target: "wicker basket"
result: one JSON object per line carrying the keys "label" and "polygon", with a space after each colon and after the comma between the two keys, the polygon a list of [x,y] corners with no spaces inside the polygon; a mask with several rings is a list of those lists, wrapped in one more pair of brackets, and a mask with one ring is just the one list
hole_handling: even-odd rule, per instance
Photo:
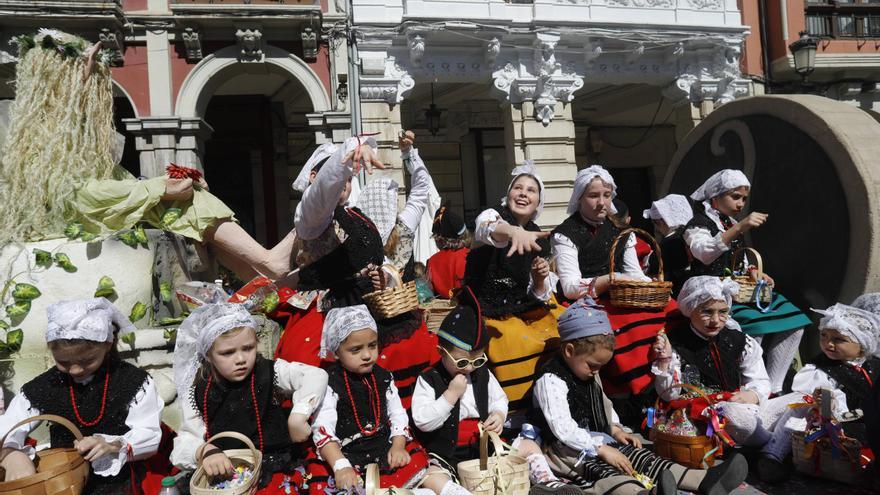
{"label": "wicker basket", "polygon": [[[511,448],[504,443],[496,433],[483,430],[480,439],[480,458],[461,462],[457,466],[460,484],[474,495],[527,495],[530,489],[529,470],[528,462],[522,457],[513,452]],[[488,442],[491,438],[495,448],[494,455],[490,458],[488,454]]]}
{"label": "wicker basket", "polygon": [[821,438],[817,440],[811,456],[806,457],[805,431],[794,431],[792,435],[792,445],[793,461],[796,469],[800,472],[808,475],[850,484],[860,484],[864,470],[860,466],[861,451],[859,441],[851,438],[844,438],[840,439],[842,449],[836,459],[832,454],[832,449],[828,438]]}
{"label": "wicker basket", "polygon": [[[89,465],[75,448],[54,448],[37,452],[35,464],[36,474],[26,477],[6,482],[0,482],[0,495],[80,495],[87,481],[90,470]],[[83,436],[78,428],[65,418],[53,415],[38,415],[19,422],[10,428],[0,441],[0,445],[4,444],[9,433],[26,424],[37,421],[50,421],[65,427],[73,434],[76,440],[81,440]],[[5,479],[5,472],[2,472],[2,479]]]}
{"label": "wicker basket", "polygon": [[365,495],[412,495],[415,491],[408,489],[393,487],[382,488],[380,484],[380,474],[378,464],[373,463],[366,466],[365,483]]}
{"label": "wicker basket", "polygon": [[421,305],[420,308],[424,313],[424,317],[426,324],[428,330],[433,333],[437,332],[443,321],[446,317],[457,305],[456,301],[451,299],[434,299]]}
{"label": "wicker basket", "polygon": [[418,308],[419,304],[417,288],[414,280],[406,283],[403,283],[397,270],[391,265],[384,265],[391,274],[396,283],[395,287],[372,292],[363,296],[364,301],[369,308],[373,316],[377,320],[388,319]]}
{"label": "wicker basket", "polygon": [[[610,258],[609,267],[610,287],[609,291],[611,303],[616,307],[631,308],[663,309],[670,302],[673,283],[664,281],[664,268],[661,250],[655,239],[646,231],[635,228],[624,229],[615,239],[609,254]],[[649,282],[615,279],[614,275],[615,269],[615,255],[618,243],[622,238],[626,238],[633,233],[642,237],[652,244],[659,263],[658,280]]]}
{"label": "wicker basket", "polygon": [[[254,445],[249,438],[237,432],[220,432],[212,437],[196,451],[196,462],[199,466],[192,476],[190,482],[190,494],[195,495],[252,495],[257,491],[261,474],[262,454]],[[230,438],[239,440],[246,445],[248,449],[235,449],[225,450],[224,453],[234,465],[246,464],[252,467],[253,475],[247,483],[241,486],[230,488],[220,489],[210,488],[210,478],[201,466],[203,453],[205,445],[221,438]]]}
{"label": "wicker basket", "polygon": [[[739,293],[733,295],[733,301],[742,304],[753,304],[759,299],[756,293],[758,290],[758,283],[747,274],[740,276],[732,275],[731,278],[740,285]],[[751,254],[755,260],[757,271],[757,280],[763,280],[763,261],[761,256],[754,248],[745,247],[736,250],[732,256],[731,267],[731,273],[734,274],[738,260],[741,260],[740,255],[744,253],[747,255]],[[767,304],[771,302],[772,298],[772,287],[765,284],[761,284],[760,297],[760,303]]]}
{"label": "wicker basket", "polygon": [[[703,469],[713,466],[716,456],[720,454],[722,450],[721,443],[714,436],[711,438],[704,435],[699,435],[694,437],[671,434],[660,431],[656,424],[651,431],[650,436],[654,444],[654,450],[657,455],[693,469]],[[699,388],[689,384],[675,384],[658,395],[662,395],[676,388],[682,388],[695,392],[711,403],[711,399]],[[685,414],[683,410],[679,409],[672,413],[672,416]],[[660,401],[659,396],[654,408],[660,410]]]}

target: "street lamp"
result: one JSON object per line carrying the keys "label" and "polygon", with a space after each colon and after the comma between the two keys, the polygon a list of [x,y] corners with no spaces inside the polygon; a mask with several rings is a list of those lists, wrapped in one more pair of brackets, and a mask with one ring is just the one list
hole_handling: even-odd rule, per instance
{"label": "street lamp", "polygon": [[816,58],[816,53],[818,44],[817,39],[809,35],[806,31],[799,32],[800,38],[789,45],[789,49],[793,56],[794,62],[794,70],[801,76],[803,81],[815,70]]}
{"label": "street lamp", "polygon": [[428,129],[432,136],[436,136],[438,134],[440,127],[440,122],[441,110],[437,108],[434,102],[434,84],[432,81],[431,86],[431,103],[429,107],[425,112]]}

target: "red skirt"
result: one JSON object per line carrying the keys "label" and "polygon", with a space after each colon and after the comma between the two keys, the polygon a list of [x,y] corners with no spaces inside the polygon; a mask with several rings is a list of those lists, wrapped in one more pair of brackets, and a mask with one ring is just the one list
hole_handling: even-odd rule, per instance
{"label": "red skirt", "polygon": [[439,350],[437,349],[438,341],[437,335],[429,332],[423,320],[420,327],[408,338],[387,344],[381,349],[377,364],[392,373],[404,408],[409,412],[413,392],[418,376],[427,369],[439,363],[440,359]]}
{"label": "red skirt", "polygon": [[314,366],[321,366],[322,361],[318,356],[320,349],[324,318],[324,313],[318,311],[316,302],[312,302],[307,311],[285,305],[274,313],[273,317],[280,320],[287,319],[283,322],[284,330],[276,348],[275,357],[290,362],[299,362]]}
{"label": "red skirt", "polygon": [[[423,471],[428,468],[429,457],[419,443],[413,440],[405,446],[412,459],[407,465],[390,472],[380,471],[380,487],[395,487],[402,488],[413,487],[424,475]],[[325,489],[333,483],[330,466],[318,457],[315,449],[310,447],[306,458],[307,488],[309,495],[326,495]],[[366,473],[358,471],[358,475],[363,477]]]}
{"label": "red skirt", "polygon": [[610,304],[609,299],[605,296],[599,300],[607,313],[615,336],[615,350],[612,359],[602,370],[604,392],[610,396],[626,396],[638,394],[653,384],[653,377],[651,370],[651,348],[660,330],[666,326],[668,321],[675,319],[678,315],[676,300],[671,300],[664,309],[656,311],[641,309],[618,308]]}

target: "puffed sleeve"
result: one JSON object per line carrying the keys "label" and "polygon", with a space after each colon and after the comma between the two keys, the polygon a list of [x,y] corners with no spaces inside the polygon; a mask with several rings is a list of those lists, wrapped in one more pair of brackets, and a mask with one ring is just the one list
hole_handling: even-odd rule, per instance
{"label": "puffed sleeve", "polygon": [[398,217],[401,222],[413,232],[418,228],[421,217],[428,204],[429,192],[433,183],[430,174],[420,156],[417,148],[412,148],[407,152],[402,153],[402,158],[411,176],[411,188],[405,205],[403,210]]}
{"label": "puffed sleeve", "polygon": [[551,374],[545,374],[535,382],[533,399],[543,414],[546,421],[554,436],[567,446],[577,451],[586,451],[587,456],[594,457],[598,454],[596,449],[604,443],[603,436],[598,433],[594,435],[586,429],[581,428],[571,415],[568,400],[568,388],[563,380]]}
{"label": "puffed sleeve", "polygon": [[740,372],[743,378],[742,389],[754,391],[757,394],[760,402],[766,401],[769,397],[771,390],[770,380],[765,367],[762,357],[762,349],[755,339],[750,336],[746,335],[746,343],[740,368]]}
{"label": "puffed sleeve", "polygon": [[328,375],[323,369],[297,362],[288,362],[277,358],[274,365],[277,387],[284,392],[292,395],[293,406],[291,413],[297,413],[309,416],[315,411],[321,399],[325,394],[328,381]]}
{"label": "puffed sleeve", "polygon": [[294,223],[297,237],[306,240],[316,239],[326,230],[332,221],[334,211],[347,181],[351,179],[354,170],[352,160],[345,163],[341,162],[345,156],[359,145],[358,139],[352,136],[327,161],[318,173],[314,182],[305,191],[301,200],[296,209]]}
{"label": "puffed sleeve", "polygon": [[10,432],[11,427],[17,423],[42,413],[39,410],[33,407],[23,392],[19,392],[8,405],[4,414],[0,415],[0,434],[5,434],[9,432],[4,443],[3,447],[18,450],[28,454],[33,460],[35,452],[34,448],[25,444],[27,438],[30,433],[39,426],[40,422],[34,422],[23,425]]}
{"label": "puffed sleeve", "polygon": [[721,239],[721,231],[714,236],[706,229],[698,227],[692,227],[685,231],[683,237],[692,255],[705,265],[709,265],[731,248]]}
{"label": "puffed sleeve", "polygon": [[503,243],[497,242],[493,239],[491,234],[494,232],[499,223],[504,221],[495,209],[490,208],[482,211],[475,221],[475,225],[474,238],[476,242],[490,245],[496,248],[505,248],[509,243],[509,241]]}
{"label": "puffed sleeve", "polygon": [[412,398],[411,411],[414,425],[420,430],[426,432],[434,431],[441,427],[453,410],[454,405],[450,404],[442,394],[438,397],[432,387],[420,376],[417,380]]}
{"label": "puffed sleeve", "polygon": [[173,449],[170,456],[170,460],[173,465],[183,470],[193,470],[197,468],[195,457],[196,450],[203,445],[206,431],[203,419],[188,397],[178,397],[178,401],[181,412],[181,423],[174,441]]}
{"label": "puffed sleeve", "polygon": [[140,460],[148,458],[157,452],[161,441],[161,415],[164,404],[156,389],[153,379],[149,377],[129,409],[125,422],[129,429],[125,434],[118,436],[99,434],[94,434],[109,442],[118,442],[123,446],[117,454],[109,454],[95,460],[92,464],[94,472],[101,476],[116,476],[127,462]]}

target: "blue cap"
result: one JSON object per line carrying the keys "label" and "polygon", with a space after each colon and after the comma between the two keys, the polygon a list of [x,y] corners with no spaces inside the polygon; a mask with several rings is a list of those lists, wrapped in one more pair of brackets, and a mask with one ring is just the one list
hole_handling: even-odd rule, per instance
{"label": "blue cap", "polygon": [[608,317],[602,306],[597,304],[592,298],[584,297],[571,304],[558,319],[558,330],[561,340],[564,342],[597,335],[612,335],[613,333]]}

